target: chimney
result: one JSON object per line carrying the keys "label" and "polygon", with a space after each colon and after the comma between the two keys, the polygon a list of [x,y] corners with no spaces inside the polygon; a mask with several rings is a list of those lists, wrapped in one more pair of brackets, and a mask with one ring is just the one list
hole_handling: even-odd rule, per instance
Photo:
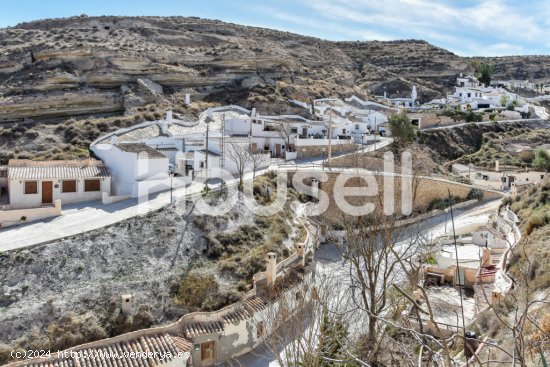
{"label": "chimney", "polygon": [[257,114],[256,109],[254,106],[251,111],[251,117],[255,117]]}
{"label": "chimney", "polygon": [[173,115],[172,110],[168,110],[166,114],[166,120],[169,126],[172,122]]}
{"label": "chimney", "polygon": [[300,243],[296,245],[297,251],[297,253],[300,259],[300,262],[301,266],[305,266],[305,245],[304,243]]}
{"label": "chimney", "polygon": [[131,315],[133,310],[133,296],[130,294],[123,294],[125,295],[121,295],[121,302],[122,300],[121,307],[122,313],[125,315]]}
{"label": "chimney", "polygon": [[166,116],[165,120],[161,121],[160,126],[161,124],[161,129],[163,134],[167,134],[168,130],[168,126],[171,125],[172,121],[172,111],[170,110],[166,112]]}
{"label": "chimney", "polygon": [[188,92],[186,95],[185,93],[185,98],[184,103],[186,106],[190,105],[190,95]]}
{"label": "chimney", "polygon": [[273,288],[274,284],[275,286],[276,274],[277,254],[273,252],[268,252],[270,253],[267,253],[266,263],[267,283],[268,288]]}
{"label": "chimney", "polygon": [[500,169],[499,164],[499,160],[495,160],[495,172],[499,172]]}

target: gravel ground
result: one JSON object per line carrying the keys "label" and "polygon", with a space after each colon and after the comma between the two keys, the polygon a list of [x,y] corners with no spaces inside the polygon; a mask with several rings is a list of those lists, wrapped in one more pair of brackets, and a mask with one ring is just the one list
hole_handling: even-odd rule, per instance
{"label": "gravel ground", "polygon": [[[78,318],[96,320],[102,327],[106,327],[114,312],[118,312],[120,296],[127,293],[134,294],[136,309],[141,305],[148,306],[154,324],[168,323],[175,320],[186,311],[175,305],[171,298],[171,290],[179,277],[191,264],[213,268],[213,264],[205,263],[203,253],[207,242],[203,231],[194,224],[194,216],[182,207],[163,209],[98,230],[31,249],[0,254],[0,344],[26,344],[18,338],[27,338],[31,335],[44,335],[52,322],[59,323],[64,316],[73,314]],[[253,223],[254,216],[241,205],[225,217],[217,217],[210,220],[210,228],[222,231],[230,231],[241,225]],[[219,279],[223,291],[228,283],[226,279]]]}

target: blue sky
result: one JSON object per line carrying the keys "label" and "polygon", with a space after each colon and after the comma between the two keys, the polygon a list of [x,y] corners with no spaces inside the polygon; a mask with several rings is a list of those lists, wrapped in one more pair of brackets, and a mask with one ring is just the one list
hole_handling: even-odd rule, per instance
{"label": "blue sky", "polygon": [[196,16],[255,26],[274,28],[331,40],[365,40],[422,39],[463,56],[487,56],[537,54],[550,54],[550,0],[249,0],[201,0],[197,1],[179,0],[1,0],[0,5],[0,27],[13,26],[20,22],[46,18],[63,17],[82,14],[93,15],[171,15]]}

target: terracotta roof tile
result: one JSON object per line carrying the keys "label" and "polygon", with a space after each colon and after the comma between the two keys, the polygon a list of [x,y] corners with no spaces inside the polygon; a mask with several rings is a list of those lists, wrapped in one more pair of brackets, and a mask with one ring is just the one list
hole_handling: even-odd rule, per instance
{"label": "terracotta roof tile", "polygon": [[41,161],[19,160],[10,160],[8,166],[8,177],[11,179],[51,179],[102,178],[110,176],[107,168],[101,161],[95,160],[69,161]]}
{"label": "terracotta roof tile", "polygon": [[[153,367],[162,366],[170,362],[181,353],[188,352],[192,349],[192,344],[182,336],[172,336],[168,334],[158,334],[154,335],[147,335],[134,339],[126,341],[112,342],[106,345],[83,349],[74,348],[71,352],[80,353],[72,358],[54,358],[46,360],[42,360],[38,359],[25,361],[26,363],[17,363],[17,367]],[[142,357],[136,357],[135,353],[140,353]],[[134,352],[134,357],[129,354]]]}

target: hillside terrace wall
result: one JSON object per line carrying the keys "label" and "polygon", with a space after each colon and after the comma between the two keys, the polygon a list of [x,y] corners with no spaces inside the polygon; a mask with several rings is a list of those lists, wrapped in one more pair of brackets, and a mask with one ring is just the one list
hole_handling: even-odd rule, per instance
{"label": "hillside terrace wall", "polygon": [[6,210],[0,210],[0,228],[4,228],[38,220],[59,216],[62,214],[61,209],[61,200],[57,199],[54,203],[54,205],[45,207],[24,209]]}
{"label": "hillside terrace wall", "polygon": [[[460,201],[466,201],[473,187],[465,184],[451,182],[439,179],[424,177],[413,177],[412,182],[412,207],[413,215],[424,213],[432,202],[448,198],[448,192]],[[344,187],[354,187],[367,188],[367,182],[360,176],[368,174],[364,171],[356,170],[338,172],[320,171],[316,170],[306,173],[319,179],[319,189],[324,191],[329,196],[329,207],[320,217],[331,224],[339,224],[343,218],[343,213],[334,196],[334,185],[339,175],[348,175],[349,179]],[[391,177],[381,174],[375,174],[374,178],[376,182],[376,194],[371,196],[348,196],[344,199],[352,206],[360,206],[370,203],[375,204],[376,210],[380,212],[383,210],[384,182],[385,176],[390,183],[393,179],[393,185],[389,184],[390,189],[393,188],[394,210],[395,215],[401,213],[402,177],[398,175]],[[481,189],[484,194],[484,199],[495,199],[500,198],[502,194],[495,192]],[[288,171],[289,182],[292,182],[295,171]],[[321,173],[327,174],[327,181],[321,182]],[[305,178],[304,184],[311,185],[311,178]]]}
{"label": "hillside terrace wall", "polygon": [[[328,152],[328,144],[327,139],[300,139],[296,141],[297,158],[320,157],[324,155],[326,159]],[[348,153],[356,151],[359,147],[354,144],[352,139],[346,140],[339,140],[333,139],[331,149],[333,154],[336,153]],[[319,143],[315,145],[306,145],[302,143],[308,143],[315,144],[317,140]],[[325,150],[323,154],[323,149]]]}

